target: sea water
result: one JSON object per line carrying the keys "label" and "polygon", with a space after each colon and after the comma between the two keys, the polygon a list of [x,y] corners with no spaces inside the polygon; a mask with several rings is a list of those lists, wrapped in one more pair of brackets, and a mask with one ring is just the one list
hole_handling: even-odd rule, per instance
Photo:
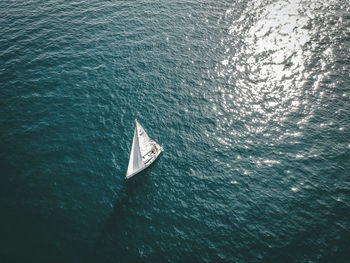
{"label": "sea water", "polygon": [[[294,0],[224,1],[203,0],[75,1],[3,0],[0,7],[0,262],[311,262],[350,262],[350,7],[349,1]],[[145,172],[126,182],[125,177],[136,117],[151,137],[164,146],[164,151],[158,160]]]}

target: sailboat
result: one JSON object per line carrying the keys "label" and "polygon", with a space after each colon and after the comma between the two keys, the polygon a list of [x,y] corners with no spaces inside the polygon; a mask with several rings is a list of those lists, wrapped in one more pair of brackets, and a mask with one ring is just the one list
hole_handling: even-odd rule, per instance
{"label": "sailboat", "polygon": [[135,128],[132,145],[130,154],[128,167],[126,175],[126,179],[128,179],[145,169],[155,161],[159,155],[163,151],[163,147],[156,142],[149,138],[149,137],[144,129],[135,118],[136,127]]}

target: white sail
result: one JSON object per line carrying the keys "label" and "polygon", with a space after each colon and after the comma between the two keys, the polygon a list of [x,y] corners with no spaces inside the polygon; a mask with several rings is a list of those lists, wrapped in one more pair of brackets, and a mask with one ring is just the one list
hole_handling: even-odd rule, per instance
{"label": "white sail", "polygon": [[139,124],[137,120],[135,120],[136,124],[130,156],[128,168],[126,175],[126,178],[130,178],[137,173],[141,171],[147,167],[156,160],[159,155],[163,150],[162,146],[157,143],[149,138],[143,127]]}
{"label": "white sail", "polygon": [[151,151],[155,142],[151,140],[147,134],[144,129],[139,123],[136,119],[136,126],[138,134],[139,139],[139,143],[140,147],[141,155],[144,156]]}
{"label": "white sail", "polygon": [[139,145],[139,138],[137,130],[137,128],[135,128],[132,146],[130,156],[127,173],[127,177],[131,176],[144,168],[144,163],[143,163]]}

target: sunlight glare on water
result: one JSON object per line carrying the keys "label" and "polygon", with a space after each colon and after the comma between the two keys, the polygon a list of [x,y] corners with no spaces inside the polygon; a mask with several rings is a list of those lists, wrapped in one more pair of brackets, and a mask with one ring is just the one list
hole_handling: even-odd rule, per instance
{"label": "sunlight glare on water", "polygon": [[[228,9],[221,19],[227,22],[231,21],[228,32],[221,41],[225,56],[216,66],[215,70],[218,78],[224,79],[216,88],[219,95],[214,102],[213,110],[220,116],[224,112],[229,113],[230,118],[218,118],[218,140],[222,143],[235,144],[239,138],[247,139],[253,135],[261,134],[270,146],[292,137],[299,138],[303,136],[305,126],[309,119],[313,117],[314,109],[320,107],[324,94],[319,88],[321,82],[326,77],[326,73],[315,75],[315,68],[310,67],[315,47],[310,44],[311,39],[317,37],[318,31],[314,32],[310,29],[311,20],[315,15],[306,3],[302,1],[275,1],[265,5],[260,1],[252,2],[241,14],[238,10]],[[320,60],[321,65],[329,63],[332,58],[332,47],[327,47]],[[243,125],[243,129],[238,130],[234,128],[235,124]],[[229,138],[222,134],[230,134]]]}

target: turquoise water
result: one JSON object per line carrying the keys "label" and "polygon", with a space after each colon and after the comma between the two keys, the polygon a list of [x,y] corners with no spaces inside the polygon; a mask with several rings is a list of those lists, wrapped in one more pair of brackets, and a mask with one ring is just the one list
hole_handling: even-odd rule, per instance
{"label": "turquoise water", "polygon": [[[208,0],[120,1],[5,1],[0,6],[0,262],[331,262],[350,262],[350,42],[350,5],[348,1],[280,1],[212,1]],[[164,146],[165,152],[147,171],[128,182],[124,180],[136,117],[151,137]]]}

